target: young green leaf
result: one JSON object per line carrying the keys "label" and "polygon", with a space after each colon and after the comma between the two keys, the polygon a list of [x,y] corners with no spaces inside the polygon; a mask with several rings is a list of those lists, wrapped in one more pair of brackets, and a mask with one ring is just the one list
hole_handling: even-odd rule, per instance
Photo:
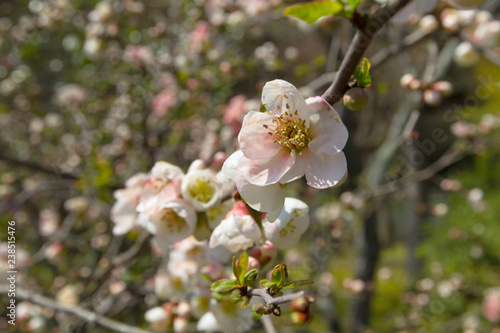
{"label": "young green leaf", "polygon": [[331,15],[335,15],[339,13],[343,8],[342,4],[337,1],[327,0],[317,0],[319,1],[314,1],[292,5],[286,8],[283,13],[286,16],[293,16],[303,20],[309,23],[313,23],[321,17]]}
{"label": "young green leaf", "polygon": [[272,272],[272,278],[273,282],[277,285],[278,289],[282,287],[286,282],[288,275],[286,265],[282,264],[277,264],[274,268]]}
{"label": "young green leaf", "polygon": [[215,282],[210,285],[210,290],[216,292],[220,293],[229,292],[234,289],[235,289],[241,286],[236,282],[238,281],[227,279],[222,279]]}
{"label": "young green leaf", "polygon": [[244,251],[240,256],[235,265],[233,259],[233,272],[236,278],[236,279],[240,285],[244,285],[244,280],[248,265],[248,254]]}
{"label": "young green leaf", "polygon": [[359,66],[355,68],[354,76],[356,80],[358,86],[361,87],[365,88],[370,86],[371,84],[371,75],[369,71],[371,65],[368,59],[364,58],[361,62]]}
{"label": "young green leaf", "polygon": [[252,307],[253,318],[255,319],[259,319],[265,314],[269,312],[269,308],[267,306],[260,304],[253,304]]}
{"label": "young green leaf", "polygon": [[275,284],[273,281],[266,280],[268,279],[264,279],[260,281],[259,280],[259,284],[264,288],[268,288],[275,289],[277,288],[276,282]]}
{"label": "young green leaf", "polygon": [[298,281],[293,281],[287,282],[283,285],[281,289],[289,289],[298,287],[306,285],[309,285],[314,283],[314,281],[310,280],[296,280]]}
{"label": "young green leaf", "polygon": [[252,269],[245,274],[244,281],[244,285],[248,286],[249,285],[253,283],[254,283],[257,278],[259,273],[257,269]]}

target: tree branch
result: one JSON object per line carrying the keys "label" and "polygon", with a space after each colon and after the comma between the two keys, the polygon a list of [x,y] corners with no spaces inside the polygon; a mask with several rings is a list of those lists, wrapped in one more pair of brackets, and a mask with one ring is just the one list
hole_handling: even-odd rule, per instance
{"label": "tree branch", "polygon": [[374,36],[395,14],[412,0],[400,0],[379,10],[366,19],[366,23],[362,28],[357,31],[355,36],[340,67],[336,77],[333,83],[322,96],[328,103],[332,105],[339,101],[347,89],[349,80]]}
{"label": "tree branch", "polygon": [[[36,304],[56,310],[72,314],[90,323],[96,323],[115,332],[126,333],[149,333],[150,331],[145,330],[118,322],[101,315],[100,315],[77,306],[68,305],[59,303],[47,297],[33,293],[33,292],[26,289],[17,287],[16,290],[16,298],[26,300]],[[7,294],[9,290],[9,285],[0,285],[0,294]]]}
{"label": "tree branch", "polygon": [[249,288],[248,293],[249,296],[257,296],[261,297],[265,301],[266,305],[276,305],[286,303],[299,298],[306,296],[306,292],[304,291],[296,292],[298,293],[289,294],[277,297],[273,297],[267,293],[264,289],[255,289]]}
{"label": "tree branch", "polygon": [[41,165],[32,162],[24,161],[4,155],[3,153],[0,153],[0,161],[3,161],[11,165],[26,168],[35,171],[59,177],[63,179],[72,180],[76,180],[79,178],[72,174],[64,172],[60,170],[54,169],[53,170]]}

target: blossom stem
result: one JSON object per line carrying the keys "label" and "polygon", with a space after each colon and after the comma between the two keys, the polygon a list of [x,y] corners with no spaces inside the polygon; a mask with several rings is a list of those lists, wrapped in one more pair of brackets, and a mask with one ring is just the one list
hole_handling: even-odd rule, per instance
{"label": "blossom stem", "polygon": [[400,0],[377,11],[366,19],[366,24],[359,27],[353,40],[341,65],[333,83],[322,96],[331,106],[340,100],[349,87],[348,88],[348,83],[351,77],[374,36],[394,15],[412,0]]}

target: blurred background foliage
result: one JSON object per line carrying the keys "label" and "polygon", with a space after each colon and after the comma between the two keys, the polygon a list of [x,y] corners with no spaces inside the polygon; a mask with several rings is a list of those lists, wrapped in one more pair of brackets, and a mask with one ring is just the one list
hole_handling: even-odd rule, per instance
{"label": "blurred background foliage", "polygon": [[[124,237],[112,236],[109,214],[114,192],[132,175],[149,170],[155,161],[164,160],[185,168],[197,157],[210,162],[217,151],[232,152],[243,111],[260,108],[259,94],[266,81],[279,77],[295,84],[307,96],[322,95],[333,76],[322,76],[337,69],[355,29],[345,19],[327,18],[312,26],[280,15],[284,7],[295,1],[176,1],[76,1],[4,0],[0,4],[0,153],[1,241],[6,240],[6,220],[16,220],[18,285],[67,302],[61,292],[65,286],[74,286],[75,303],[128,324],[145,327],[144,312],[159,301],[152,294],[151,281],[163,259],[146,251],[124,272],[111,271],[111,260],[142,240],[142,234],[131,233]],[[353,316],[352,304],[368,291],[372,296],[368,332],[500,332],[499,319],[485,311],[485,297],[500,281],[499,141],[500,67],[486,57],[470,68],[459,68],[445,52],[463,37],[459,32],[441,28],[384,57],[383,53],[418,31],[418,21],[426,12],[417,13],[383,29],[365,56],[379,59],[372,69],[373,86],[369,89],[370,103],[363,111],[353,112],[335,104],[351,134],[346,151],[349,168],[348,181],[338,189],[316,191],[299,182],[288,187],[288,192],[310,204],[312,224],[299,247],[279,254],[293,278],[316,280],[312,289],[317,298],[312,322],[303,328],[292,328],[288,319],[275,319],[280,331],[355,332],[347,328]],[[356,265],[366,219],[374,212],[378,216],[377,227],[380,252],[372,282],[359,279]],[[421,94],[400,87],[400,79],[406,73],[451,81],[454,93],[435,108],[423,103]],[[41,314],[45,321],[41,332],[106,332],[101,328],[46,309]],[[400,110],[418,111],[417,120],[382,164],[378,158]],[[450,151],[460,157],[436,169],[427,169]],[[488,1],[484,9],[498,19],[499,1]],[[380,169],[381,182],[371,183],[368,169]],[[15,330],[34,330],[27,315]],[[428,145],[436,128],[447,139]],[[109,274],[118,274],[125,286],[109,284]],[[412,163],[411,151],[422,151],[422,163]],[[441,3],[429,13],[439,19],[445,5]],[[378,8],[375,1],[363,1],[363,10]],[[413,178],[421,171],[431,171],[429,177]],[[0,328],[9,329],[2,314]],[[7,269],[1,266],[2,282]],[[479,100],[478,91],[488,96]],[[6,297],[0,303],[5,310]]]}

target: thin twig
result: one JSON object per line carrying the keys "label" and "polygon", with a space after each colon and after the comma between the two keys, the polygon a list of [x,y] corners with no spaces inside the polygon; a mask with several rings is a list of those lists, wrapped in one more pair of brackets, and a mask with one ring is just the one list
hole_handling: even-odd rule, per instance
{"label": "thin twig", "polygon": [[332,105],[340,100],[348,87],[348,83],[356,67],[359,63],[362,57],[374,36],[395,14],[412,0],[399,0],[393,4],[385,7],[379,10],[367,18],[366,23],[363,28],[358,30],[340,67],[334,82],[323,95],[323,98]]}
{"label": "thin twig", "polygon": [[276,305],[290,302],[290,301],[306,296],[306,292],[304,291],[296,292],[298,293],[289,294],[277,297],[273,297],[267,293],[264,289],[255,289],[249,288],[248,295],[253,296],[257,296],[261,297],[265,301],[266,305]]}
{"label": "thin twig", "polygon": [[[26,300],[36,304],[56,310],[72,314],[84,320],[89,323],[96,323],[115,332],[126,333],[148,333],[152,331],[145,330],[115,321],[111,319],[91,311],[89,311],[78,306],[68,305],[59,303],[47,297],[34,293],[31,291],[23,288],[17,287],[15,292],[16,294],[16,298]],[[9,285],[0,285],[0,294],[7,294],[9,291]]]}

